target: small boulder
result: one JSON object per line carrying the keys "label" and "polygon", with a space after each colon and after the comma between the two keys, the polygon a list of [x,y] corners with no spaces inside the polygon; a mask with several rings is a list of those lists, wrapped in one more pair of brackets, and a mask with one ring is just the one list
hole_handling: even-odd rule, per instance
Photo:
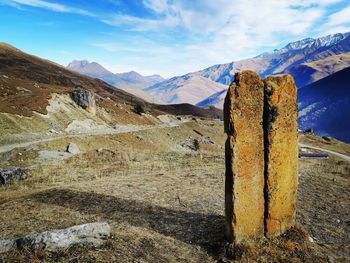
{"label": "small boulder", "polygon": [[75,91],[73,91],[70,95],[73,101],[78,105],[89,112],[90,112],[94,114],[96,113],[96,105],[94,93],[91,92],[82,88],[81,86],[77,86]]}
{"label": "small boulder", "polygon": [[305,134],[309,134],[313,135],[314,133],[314,132],[313,128],[308,128],[306,129],[305,129],[303,133]]}
{"label": "small boulder", "polygon": [[70,143],[67,147],[67,150],[65,150],[69,153],[74,154],[79,154],[80,152],[80,150],[78,146],[74,143]]}
{"label": "small boulder", "polygon": [[332,140],[330,138],[326,136],[322,136],[322,140],[323,138],[324,140],[329,142],[330,141]]}
{"label": "small boulder", "polygon": [[4,185],[7,184],[12,181],[17,180],[21,180],[26,178],[27,176],[26,172],[24,169],[17,167],[11,167],[13,168],[0,169],[0,184]]}
{"label": "small boulder", "polygon": [[139,135],[138,134],[136,138],[140,141],[143,141],[144,140],[143,136]]}
{"label": "small boulder", "polygon": [[31,235],[16,239],[8,240],[0,240],[0,253],[5,253],[12,249],[16,249],[20,250],[27,249],[34,251],[42,250],[51,251],[62,251],[76,244],[89,245],[96,247],[103,245],[111,235],[111,229],[108,223],[102,222],[104,223],[90,223],[81,225],[77,225],[69,228],[53,230]]}

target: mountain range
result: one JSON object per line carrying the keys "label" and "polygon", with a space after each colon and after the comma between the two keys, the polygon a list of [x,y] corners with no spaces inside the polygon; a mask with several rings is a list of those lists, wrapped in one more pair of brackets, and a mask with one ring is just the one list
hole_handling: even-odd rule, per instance
{"label": "mountain range", "polygon": [[121,89],[133,88],[142,89],[153,85],[164,80],[160,75],[144,76],[134,71],[127,72],[123,73],[113,73],[102,66],[96,62],[90,62],[86,60],[74,60],[68,64],[67,68],[76,72],[87,75],[94,78],[98,78],[103,80],[112,85]]}
{"label": "mountain range", "polygon": [[[235,73],[246,69],[250,69],[259,73],[263,78],[269,75],[284,74],[290,74],[294,77],[297,87],[300,88],[332,74],[340,70],[350,66],[350,33],[341,34],[337,34],[315,39],[308,38],[303,40],[294,42],[287,45],[282,49],[264,53],[256,57],[226,64],[216,65],[200,71],[193,73],[207,78],[210,80],[225,84],[227,85],[232,82]],[[219,91],[197,103],[198,106],[213,106],[222,108],[224,97],[224,92]],[[157,86],[162,86],[162,83],[158,83]]]}
{"label": "mountain range", "polygon": [[[291,74],[294,78],[299,91],[298,99],[301,113],[299,120],[301,128],[313,128],[318,132],[344,139],[344,133],[350,133],[350,129],[344,131],[345,126],[332,124],[333,130],[323,126],[331,121],[324,119],[334,116],[335,121],[348,118],[343,114],[344,102],[340,102],[339,98],[332,95],[333,93],[338,94],[338,90],[345,90],[349,85],[348,80],[338,81],[341,75],[335,74],[350,66],[350,33],[339,33],[314,39],[308,38],[290,43],[283,48],[261,54],[255,57],[229,63],[215,65],[202,70],[164,80],[157,76],[144,77],[136,73],[113,74],[96,63],[80,62],[71,63],[68,67],[84,74],[99,78],[117,87],[126,89],[133,94],[146,100],[160,104],[169,104],[188,103],[203,107],[213,106],[221,110],[228,86],[233,80],[235,73],[246,69],[255,70],[263,79],[269,75],[286,74]],[[324,81],[328,78],[334,81],[332,85],[326,85]],[[323,92],[316,96],[318,89]],[[315,101],[311,99],[314,94]],[[330,94],[327,98],[326,91]]]}
{"label": "mountain range", "polygon": [[[4,113],[12,115],[30,117],[28,116],[47,114],[48,111],[49,101],[57,95],[68,96],[73,91],[80,88],[96,95],[96,104],[101,110],[97,114],[101,120],[109,122],[110,118],[120,123],[126,123],[130,124],[139,119],[134,111],[135,106],[140,105],[153,115],[166,114],[192,115],[201,117],[212,118],[222,117],[222,111],[214,108],[206,109],[189,104],[167,105],[159,105],[148,102],[123,90],[117,88],[99,79],[86,76],[77,73],[53,62],[25,53],[18,49],[8,44],[0,42],[0,113]],[[59,116],[65,123],[71,116],[63,114]],[[24,123],[29,123],[34,130],[37,123],[23,120]],[[93,65],[96,74],[101,72],[100,67]],[[6,115],[5,117],[12,125],[16,122]],[[8,124],[4,122],[4,127],[5,131]],[[49,122],[53,123],[57,120],[54,119]]]}

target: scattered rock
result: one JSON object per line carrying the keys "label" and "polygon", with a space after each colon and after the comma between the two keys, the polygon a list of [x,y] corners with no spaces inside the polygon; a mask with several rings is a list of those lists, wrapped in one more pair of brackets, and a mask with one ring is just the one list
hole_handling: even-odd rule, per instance
{"label": "scattered rock", "polygon": [[80,152],[80,150],[78,146],[74,143],[70,143],[67,147],[67,150],[65,150],[69,153],[74,154],[79,154]]}
{"label": "scattered rock", "polygon": [[61,229],[43,232],[38,234],[30,235],[25,237],[12,240],[0,240],[0,254],[8,251],[11,249],[16,248],[20,250],[25,249],[29,249],[33,251],[44,250],[53,252],[54,251],[60,251],[68,248],[73,245],[79,244],[86,245],[91,245],[97,247],[102,245],[110,237],[111,233],[110,227],[108,223],[91,223],[87,224],[79,225],[65,229]]}
{"label": "scattered rock", "polygon": [[328,256],[327,259],[328,263],[334,263],[334,260],[332,256]]}
{"label": "scattered rock", "polygon": [[16,243],[15,240],[0,240],[0,254],[3,253],[4,253],[16,247]]}
{"label": "scattered rock", "polygon": [[305,134],[309,134],[313,135],[314,133],[314,132],[313,128],[308,128],[304,130],[303,133]]}
{"label": "scattered rock", "polygon": [[137,135],[136,137],[139,141],[143,141],[144,139],[141,135]]}
{"label": "scattered rock", "polygon": [[55,134],[59,134],[59,132],[54,129],[50,129],[49,132]]}
{"label": "scattered rock", "polygon": [[324,140],[329,142],[330,140],[331,142],[331,138],[330,138],[326,136],[322,136],[322,140],[323,138]]}
{"label": "scattered rock", "polygon": [[194,138],[190,137],[185,140],[181,145],[182,147],[192,149],[190,150],[198,151],[200,147],[200,144],[216,144],[209,138],[211,137],[198,136],[200,137]]}
{"label": "scattered rock", "polygon": [[314,241],[314,240],[310,235],[308,238],[311,243],[315,242]]}
{"label": "scattered rock", "polygon": [[204,144],[216,144],[210,139],[212,138],[208,137],[201,136],[197,138],[198,142]]}
{"label": "scattered rock", "polygon": [[198,151],[200,148],[200,147],[198,139],[189,137],[189,138],[184,141],[181,145],[182,147],[187,148],[194,151]]}
{"label": "scattered rock", "polygon": [[77,86],[75,91],[70,94],[72,96],[71,97],[75,103],[84,109],[94,114],[96,113],[96,108],[95,97],[93,93],[89,91],[84,89],[80,86]]}
{"label": "scattered rock", "polygon": [[24,169],[17,167],[11,167],[13,168],[0,169],[0,183],[3,185],[10,183],[12,181],[17,180],[21,180],[26,178],[27,176],[26,172]]}
{"label": "scattered rock", "polygon": [[21,87],[16,87],[16,90],[24,94],[30,94],[33,92],[31,90]]}

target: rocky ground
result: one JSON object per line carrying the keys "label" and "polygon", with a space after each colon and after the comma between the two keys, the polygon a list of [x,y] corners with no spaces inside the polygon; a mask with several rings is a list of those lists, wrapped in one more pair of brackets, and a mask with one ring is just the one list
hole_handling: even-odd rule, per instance
{"label": "rocky ground", "polygon": [[[15,252],[1,255],[0,261],[6,262],[35,260],[85,262],[200,262],[227,261],[236,257],[243,262],[325,262],[329,261],[342,262],[349,260],[349,202],[350,194],[349,163],[337,157],[322,160],[302,159],[299,163],[298,221],[308,232],[311,238],[298,228],[283,237],[271,241],[263,240],[256,247],[248,245],[243,248],[233,250],[224,243],[224,157],[223,150],[225,138],[222,121],[189,120],[180,125],[116,134],[100,134],[58,138],[0,153],[1,167],[18,166],[27,170],[28,178],[0,188],[0,204],[1,214],[0,239],[19,237],[38,232],[98,221],[107,221],[112,227],[113,237],[101,248],[74,247],[66,251],[51,254],[41,253],[32,254]],[[322,145],[323,139],[311,135],[300,137],[301,142],[326,147],[331,144],[330,150],[348,149],[347,145],[333,140]],[[81,153],[60,157],[65,151],[69,143],[76,143]]]}

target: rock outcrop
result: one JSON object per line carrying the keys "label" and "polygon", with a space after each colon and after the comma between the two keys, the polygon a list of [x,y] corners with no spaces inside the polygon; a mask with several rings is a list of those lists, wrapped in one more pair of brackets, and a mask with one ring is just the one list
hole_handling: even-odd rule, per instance
{"label": "rock outcrop", "polygon": [[283,76],[269,77],[265,79],[265,116],[264,120],[265,126],[265,195],[265,212],[266,216],[265,220],[266,234],[269,237],[279,235],[295,225],[296,200],[297,188],[298,136],[297,131],[298,127],[297,122],[297,91],[292,77],[288,75],[281,75]]}
{"label": "rock outcrop", "polygon": [[0,184],[4,185],[9,183],[15,180],[19,180],[24,179],[27,177],[26,171],[23,169],[19,167],[11,167],[13,168],[0,169]]}
{"label": "rock outcrop", "polygon": [[254,71],[244,71],[236,74],[234,82],[230,85],[225,99],[224,110],[224,123],[227,136],[225,151],[226,166],[225,195],[225,209],[227,225],[227,235],[230,242],[239,243],[264,236],[270,237],[282,234],[291,227],[295,225],[296,195],[297,187],[297,167],[298,153],[296,89],[293,78],[287,75],[270,77],[263,81]]}
{"label": "rock outcrop", "polygon": [[224,110],[224,115],[225,131],[228,137],[227,138],[225,151],[226,165],[225,199],[225,206],[227,225],[227,236],[229,241],[237,243],[249,239],[264,236],[264,144],[263,121],[264,95],[264,83],[256,73],[252,71],[244,71],[235,75],[235,80],[230,86],[225,99]]}
{"label": "rock outcrop", "polygon": [[93,114],[97,113],[96,112],[96,106],[95,97],[93,93],[87,90],[82,88],[81,86],[77,86],[75,90],[70,95],[73,101],[78,105],[89,112]]}
{"label": "rock outcrop", "polygon": [[0,240],[0,253],[6,252],[12,249],[29,249],[33,251],[45,250],[48,251],[60,251],[68,248],[73,245],[77,244],[90,245],[97,247],[102,245],[110,237],[111,233],[110,227],[108,223],[91,223],[87,224],[79,225],[65,229],[53,230],[31,235],[21,238],[10,240]]}

